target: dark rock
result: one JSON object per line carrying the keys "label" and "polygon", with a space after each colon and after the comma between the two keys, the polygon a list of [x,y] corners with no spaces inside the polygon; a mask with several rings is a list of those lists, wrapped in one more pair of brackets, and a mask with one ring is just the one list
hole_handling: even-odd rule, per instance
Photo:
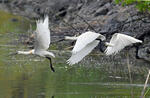
{"label": "dark rock", "polygon": [[120,32],[120,33],[128,35],[134,37],[134,34],[131,32]]}
{"label": "dark rock", "polygon": [[[23,16],[30,18],[35,18],[43,16],[44,14],[48,14],[50,18],[50,28],[52,29],[52,33],[55,35],[73,35],[85,32],[87,28],[88,29],[92,30],[91,27],[95,29],[95,31],[102,32],[107,36],[105,37],[111,38],[111,35],[115,33],[123,33],[138,38],[143,41],[142,45],[136,46],[137,48],[137,56],[142,59],[149,61],[150,43],[150,34],[146,32],[148,31],[149,33],[150,29],[150,19],[149,14],[140,13],[134,6],[135,5],[131,5],[124,7],[117,5],[113,2],[115,0],[10,0],[4,7],[4,4],[0,5],[0,9],[4,9],[8,8],[9,12],[17,13]],[[78,17],[77,15],[81,16],[82,18]],[[133,54],[134,55],[135,54],[131,52],[131,54]]]}
{"label": "dark rock", "polygon": [[111,10],[107,13],[107,15],[111,15],[117,13],[117,11]]}
{"label": "dark rock", "polygon": [[11,21],[13,22],[17,22],[19,20],[15,18],[12,18]]}
{"label": "dark rock", "polygon": [[107,33],[111,34],[119,32],[120,29],[122,24],[120,23],[122,22],[118,21],[114,16],[113,18],[113,14],[112,17],[109,18],[104,25],[101,30],[103,31],[101,32],[109,32]]}
{"label": "dark rock", "polygon": [[150,49],[149,51],[150,47],[149,45],[149,47],[145,47],[144,49],[144,47],[138,50],[138,57],[145,60],[150,62]]}
{"label": "dark rock", "polygon": [[141,47],[139,47],[138,52],[138,58],[145,59],[143,60],[150,61],[150,35],[148,31],[147,34],[146,34],[141,37],[143,37],[143,41],[144,45],[143,43]]}
{"label": "dark rock", "polygon": [[106,8],[100,8],[95,12],[95,16],[104,15],[106,15],[107,14],[109,10]]}
{"label": "dark rock", "polygon": [[9,0],[0,0],[0,3],[9,3]]}

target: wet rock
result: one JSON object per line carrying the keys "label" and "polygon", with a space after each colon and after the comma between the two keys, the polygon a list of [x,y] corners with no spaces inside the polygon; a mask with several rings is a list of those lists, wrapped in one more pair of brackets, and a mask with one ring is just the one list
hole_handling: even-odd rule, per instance
{"label": "wet rock", "polygon": [[[100,32],[104,32],[102,33],[106,35],[106,37],[111,38],[111,35],[115,33],[123,33],[138,38],[143,41],[142,45],[136,46],[137,47],[137,53],[138,57],[146,60],[149,61],[149,58],[150,36],[148,37],[147,38],[146,31],[150,31],[150,19],[149,15],[142,13],[141,13],[132,5],[123,7],[119,5],[116,5],[113,1],[115,0],[11,0],[5,7],[2,5],[0,5],[0,9],[7,9],[16,14],[17,13],[23,16],[30,18],[35,18],[42,17],[44,13],[45,14],[48,14],[50,18],[50,26],[53,36],[58,35],[56,36],[65,35],[73,35],[85,32],[87,29],[91,30],[95,29],[95,31]],[[81,16],[82,18],[78,17],[77,15]],[[136,54],[134,53],[130,52],[132,53],[130,54]]]}
{"label": "wet rock", "polygon": [[122,23],[115,18],[116,14],[115,16],[111,15],[113,16],[108,19],[107,20],[105,24],[104,25],[101,30],[103,31],[101,32],[108,32],[110,34],[116,33],[120,30],[121,24]]}
{"label": "wet rock", "polygon": [[109,10],[106,8],[102,8],[104,7],[100,8],[96,11],[95,16],[104,15],[106,15],[107,14]]}
{"label": "wet rock", "polygon": [[17,22],[19,20],[15,18],[12,18],[11,21],[13,22]]}
{"label": "wet rock", "polygon": [[131,32],[120,32],[120,33],[128,35],[134,37],[134,34]]}
{"label": "wet rock", "polygon": [[145,35],[144,40],[144,45],[143,43],[142,48],[141,46],[138,50],[138,58],[140,58],[150,62],[150,35]]}
{"label": "wet rock", "polygon": [[145,60],[150,62],[150,47],[146,47],[144,48],[144,47],[138,50],[138,57]]}
{"label": "wet rock", "polygon": [[109,3],[107,3],[103,6],[98,8],[96,11],[94,16],[97,17],[95,16],[106,15],[108,13],[111,8],[111,4]]}
{"label": "wet rock", "polygon": [[9,3],[9,0],[0,0],[0,3]]}

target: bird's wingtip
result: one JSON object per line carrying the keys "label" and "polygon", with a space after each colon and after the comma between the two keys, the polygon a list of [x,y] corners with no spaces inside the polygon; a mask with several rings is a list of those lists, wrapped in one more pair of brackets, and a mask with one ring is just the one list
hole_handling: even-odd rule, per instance
{"label": "bird's wingtip", "polygon": [[73,61],[72,63],[70,59],[69,59],[66,61],[68,65],[72,66],[73,65]]}
{"label": "bird's wingtip", "polygon": [[76,54],[78,51],[73,49],[71,52],[72,54]]}

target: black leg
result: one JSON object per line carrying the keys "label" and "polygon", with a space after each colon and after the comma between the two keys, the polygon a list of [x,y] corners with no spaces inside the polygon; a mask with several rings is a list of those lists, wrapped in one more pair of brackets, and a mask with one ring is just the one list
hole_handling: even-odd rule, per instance
{"label": "black leg", "polygon": [[106,48],[105,43],[106,42],[101,40],[101,39],[95,39],[99,41],[98,47],[103,54],[105,50]]}
{"label": "black leg", "polygon": [[50,57],[46,57],[50,62],[50,67],[53,72],[55,72],[55,71],[52,65],[52,61]]}
{"label": "black leg", "polygon": [[50,97],[53,98],[54,98],[54,96]]}

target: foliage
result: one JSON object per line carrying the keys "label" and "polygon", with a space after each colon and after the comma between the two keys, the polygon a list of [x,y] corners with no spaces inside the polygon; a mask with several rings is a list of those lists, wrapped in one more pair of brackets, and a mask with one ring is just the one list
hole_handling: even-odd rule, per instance
{"label": "foliage", "polygon": [[114,1],[118,4],[121,3],[122,5],[122,6],[134,4],[136,5],[136,9],[137,8],[141,11],[150,11],[150,0],[116,0]]}
{"label": "foliage", "polygon": [[19,33],[26,30],[26,32],[29,27],[29,21],[28,21],[22,17],[15,15],[13,15],[7,12],[0,10],[0,34],[4,33],[2,34],[12,32]]}

